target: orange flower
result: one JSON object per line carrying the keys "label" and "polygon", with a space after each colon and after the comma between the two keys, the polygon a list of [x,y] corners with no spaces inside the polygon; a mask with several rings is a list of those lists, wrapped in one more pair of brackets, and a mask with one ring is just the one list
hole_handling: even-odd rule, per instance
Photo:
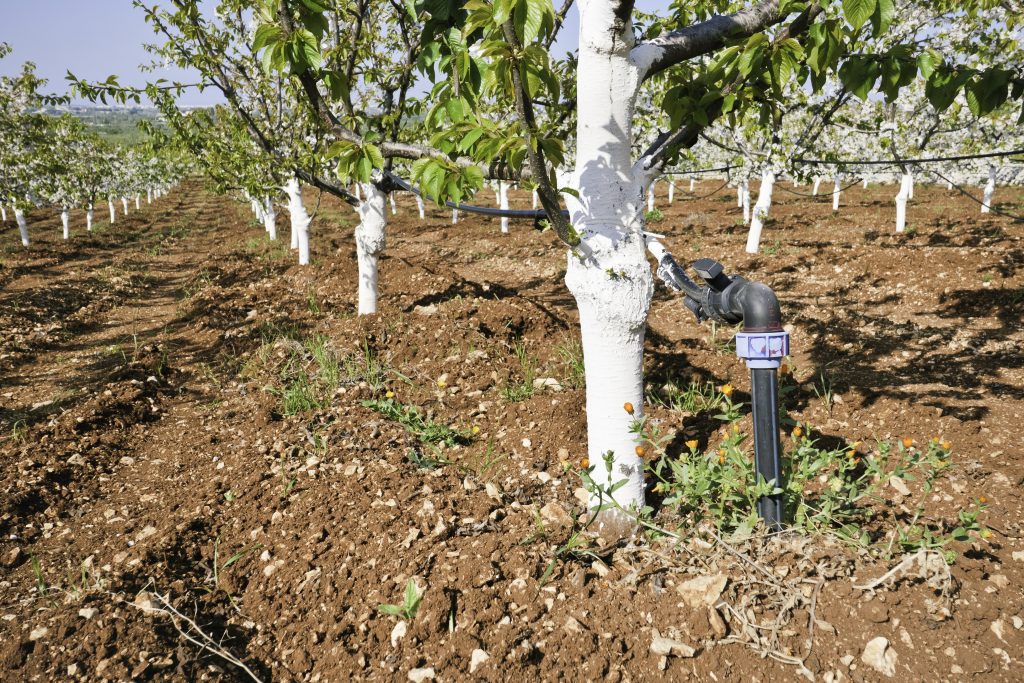
{"label": "orange flower", "polygon": [[635,448],[636,455],[642,458],[645,456],[645,450],[642,446],[638,445]]}
{"label": "orange flower", "polygon": [[589,458],[585,457],[581,459],[581,464],[580,462],[582,468],[585,469],[589,468]]}
{"label": "orange flower", "polygon": [[725,461],[726,451],[723,449],[719,449],[718,453],[719,457],[719,464],[721,465],[725,463]]}
{"label": "orange flower", "polygon": [[803,432],[802,428],[798,425],[797,426],[796,425],[792,431],[792,433],[793,437],[798,438],[802,437]]}
{"label": "orange flower", "polygon": [[950,450],[952,445],[948,440],[943,440],[940,445],[945,450]]}
{"label": "orange flower", "polygon": [[789,374],[790,370],[788,364],[784,363],[782,363],[780,367],[780,374],[784,376],[785,375]]}
{"label": "orange flower", "polygon": [[720,390],[723,395],[728,398],[733,394],[734,388],[731,384],[727,383],[727,384],[720,386]]}
{"label": "orange flower", "polygon": [[979,498],[979,502],[982,504],[986,504],[988,501],[987,497],[985,495],[981,495]]}
{"label": "orange flower", "polygon": [[912,439],[908,437],[902,439],[902,445],[906,448],[910,449],[913,445],[913,439]]}
{"label": "orange flower", "polygon": [[699,447],[699,442],[696,440],[689,440],[684,443],[690,451],[694,451]]}
{"label": "orange flower", "polygon": [[634,407],[632,403],[631,402],[627,402],[625,403],[624,404],[624,409],[628,414],[633,415],[634,413]]}

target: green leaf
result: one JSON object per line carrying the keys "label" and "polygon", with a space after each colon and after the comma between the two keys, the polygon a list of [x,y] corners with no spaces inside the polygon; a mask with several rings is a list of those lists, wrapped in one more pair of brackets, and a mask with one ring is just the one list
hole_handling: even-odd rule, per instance
{"label": "green leaf", "polygon": [[877,5],[871,17],[874,37],[879,37],[887,31],[891,25],[896,14],[895,0],[877,0]]}
{"label": "green leaf", "polygon": [[877,6],[878,0],[843,0],[843,12],[847,21],[855,31],[859,30],[871,17]]}
{"label": "green leaf", "polygon": [[252,48],[253,52],[257,52],[264,47],[270,45],[279,41],[283,33],[281,29],[276,25],[270,24],[266,24],[258,27],[255,32]]}

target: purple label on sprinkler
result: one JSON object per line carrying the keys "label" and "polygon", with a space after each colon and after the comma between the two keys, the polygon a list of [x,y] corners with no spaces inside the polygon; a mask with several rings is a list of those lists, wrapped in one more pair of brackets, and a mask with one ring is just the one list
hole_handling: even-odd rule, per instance
{"label": "purple label on sprinkler", "polygon": [[767,333],[741,333],[736,334],[736,341],[737,355],[741,358],[748,360],[767,360],[780,359],[789,354],[789,336],[787,332]]}

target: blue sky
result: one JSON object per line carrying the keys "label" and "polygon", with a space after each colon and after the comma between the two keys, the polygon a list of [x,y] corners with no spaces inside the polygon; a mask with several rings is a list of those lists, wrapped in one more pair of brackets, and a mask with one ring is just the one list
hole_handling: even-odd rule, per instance
{"label": "blue sky", "polygon": [[[162,69],[149,73],[140,73],[138,66],[150,61],[141,44],[155,39],[153,31],[145,22],[143,12],[133,7],[130,0],[0,0],[0,42],[10,43],[14,52],[0,63],[0,75],[11,75],[19,70],[24,61],[35,62],[39,76],[49,80],[47,92],[66,92],[65,74],[69,70],[85,80],[102,80],[113,74],[119,75],[122,84],[143,85],[147,79],[162,78],[192,81],[188,74],[176,69]],[[579,12],[573,7],[556,45],[556,55],[576,48]],[[202,93],[192,91],[182,96],[180,104],[188,106],[213,104],[221,100],[215,89]],[[639,0],[636,4],[642,11],[666,10],[670,0]],[[555,0],[556,7],[562,3]]]}

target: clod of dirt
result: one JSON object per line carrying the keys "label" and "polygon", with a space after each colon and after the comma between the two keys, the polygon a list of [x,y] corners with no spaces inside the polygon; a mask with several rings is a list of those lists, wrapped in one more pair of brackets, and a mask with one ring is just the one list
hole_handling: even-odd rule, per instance
{"label": "clod of dirt", "polygon": [[702,576],[687,581],[679,585],[677,589],[686,604],[695,609],[713,606],[721,595],[727,583],[728,579],[725,575],[720,574],[708,576]]}
{"label": "clod of dirt", "polygon": [[880,636],[871,640],[866,646],[862,654],[861,660],[886,677],[894,677],[896,670],[896,664],[898,657],[896,651],[891,648],[888,640],[884,637]]}

